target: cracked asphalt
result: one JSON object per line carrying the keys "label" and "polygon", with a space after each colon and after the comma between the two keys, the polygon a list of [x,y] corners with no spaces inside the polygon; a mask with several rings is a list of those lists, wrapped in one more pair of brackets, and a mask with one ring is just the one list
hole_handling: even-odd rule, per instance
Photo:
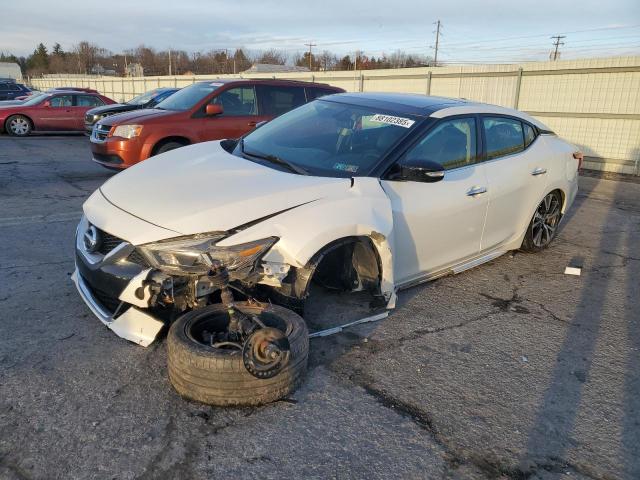
{"label": "cracked asphalt", "polygon": [[[288,399],[255,409],[221,409],[184,401],[173,391],[167,378],[165,342],[157,342],[146,350],[118,338],[92,316],[75,291],[69,277],[73,268],[73,236],[83,200],[112,174],[91,163],[86,137],[49,135],[18,139],[0,136],[0,479],[368,478],[640,479],[640,183],[581,176],[579,196],[553,246],[539,255],[515,253],[466,272],[401,292],[397,309],[385,320],[352,328],[334,336],[312,340],[309,373],[303,386]],[[311,300],[309,322],[315,329],[367,315],[366,297],[318,294]],[[564,275],[564,269],[571,261],[583,264],[582,276]]]}

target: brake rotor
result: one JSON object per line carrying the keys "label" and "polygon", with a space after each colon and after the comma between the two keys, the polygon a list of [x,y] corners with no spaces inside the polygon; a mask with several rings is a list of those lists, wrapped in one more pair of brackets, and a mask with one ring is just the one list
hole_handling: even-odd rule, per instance
{"label": "brake rotor", "polygon": [[245,341],[243,348],[243,363],[248,372],[255,377],[261,379],[266,379],[274,377],[288,364],[290,356],[290,347],[289,340],[283,332],[275,328],[267,327],[255,330]]}

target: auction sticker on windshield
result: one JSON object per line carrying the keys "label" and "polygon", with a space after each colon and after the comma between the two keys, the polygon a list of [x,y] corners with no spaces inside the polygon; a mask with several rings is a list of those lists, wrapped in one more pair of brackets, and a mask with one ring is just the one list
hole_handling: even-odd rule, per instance
{"label": "auction sticker on windshield", "polygon": [[407,118],[387,115],[379,114],[371,116],[370,121],[375,122],[382,123],[399,126],[405,128],[410,128],[416,121]]}

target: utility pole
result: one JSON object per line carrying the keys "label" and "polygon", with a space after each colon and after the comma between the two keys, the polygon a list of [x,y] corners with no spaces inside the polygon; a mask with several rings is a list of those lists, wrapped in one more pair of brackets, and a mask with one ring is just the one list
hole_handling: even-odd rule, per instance
{"label": "utility pole", "polygon": [[552,60],[555,61],[557,60],[559,53],[558,49],[560,45],[564,45],[564,42],[559,41],[567,37],[563,35],[558,35],[550,37],[551,39],[555,39],[554,45],[555,47],[554,51],[552,55]]}
{"label": "utility pole", "polygon": [[304,44],[309,47],[309,70],[312,71],[312,47],[316,46],[318,44],[311,43],[311,42],[307,44]]}
{"label": "utility pole", "polygon": [[172,69],[171,54],[171,50],[170,47],[168,51],[169,59],[169,76],[173,75],[172,74]]}
{"label": "utility pole", "polygon": [[442,21],[438,20],[435,23],[437,27],[436,32],[435,50],[434,57],[434,66],[437,66],[438,53],[439,45],[440,30],[441,26],[441,22]]}

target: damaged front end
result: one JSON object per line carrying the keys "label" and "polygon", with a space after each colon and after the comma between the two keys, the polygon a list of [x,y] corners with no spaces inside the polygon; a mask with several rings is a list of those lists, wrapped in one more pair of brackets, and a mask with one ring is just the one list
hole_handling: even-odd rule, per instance
{"label": "damaged front end", "polygon": [[[137,247],[90,224],[87,218],[83,216],[76,233],[76,269],[72,278],[84,301],[99,319],[119,336],[143,346],[148,346],[156,337],[163,327],[183,312],[201,307],[219,300],[219,292],[226,284],[239,290],[249,289],[264,277],[272,279],[278,278],[277,274],[264,275],[263,270],[257,267],[261,256],[278,241],[273,237],[229,247],[220,247],[215,244],[228,236],[225,232],[179,237],[163,241],[145,244]],[[225,276],[221,279],[217,272],[221,264],[225,266]]]}

